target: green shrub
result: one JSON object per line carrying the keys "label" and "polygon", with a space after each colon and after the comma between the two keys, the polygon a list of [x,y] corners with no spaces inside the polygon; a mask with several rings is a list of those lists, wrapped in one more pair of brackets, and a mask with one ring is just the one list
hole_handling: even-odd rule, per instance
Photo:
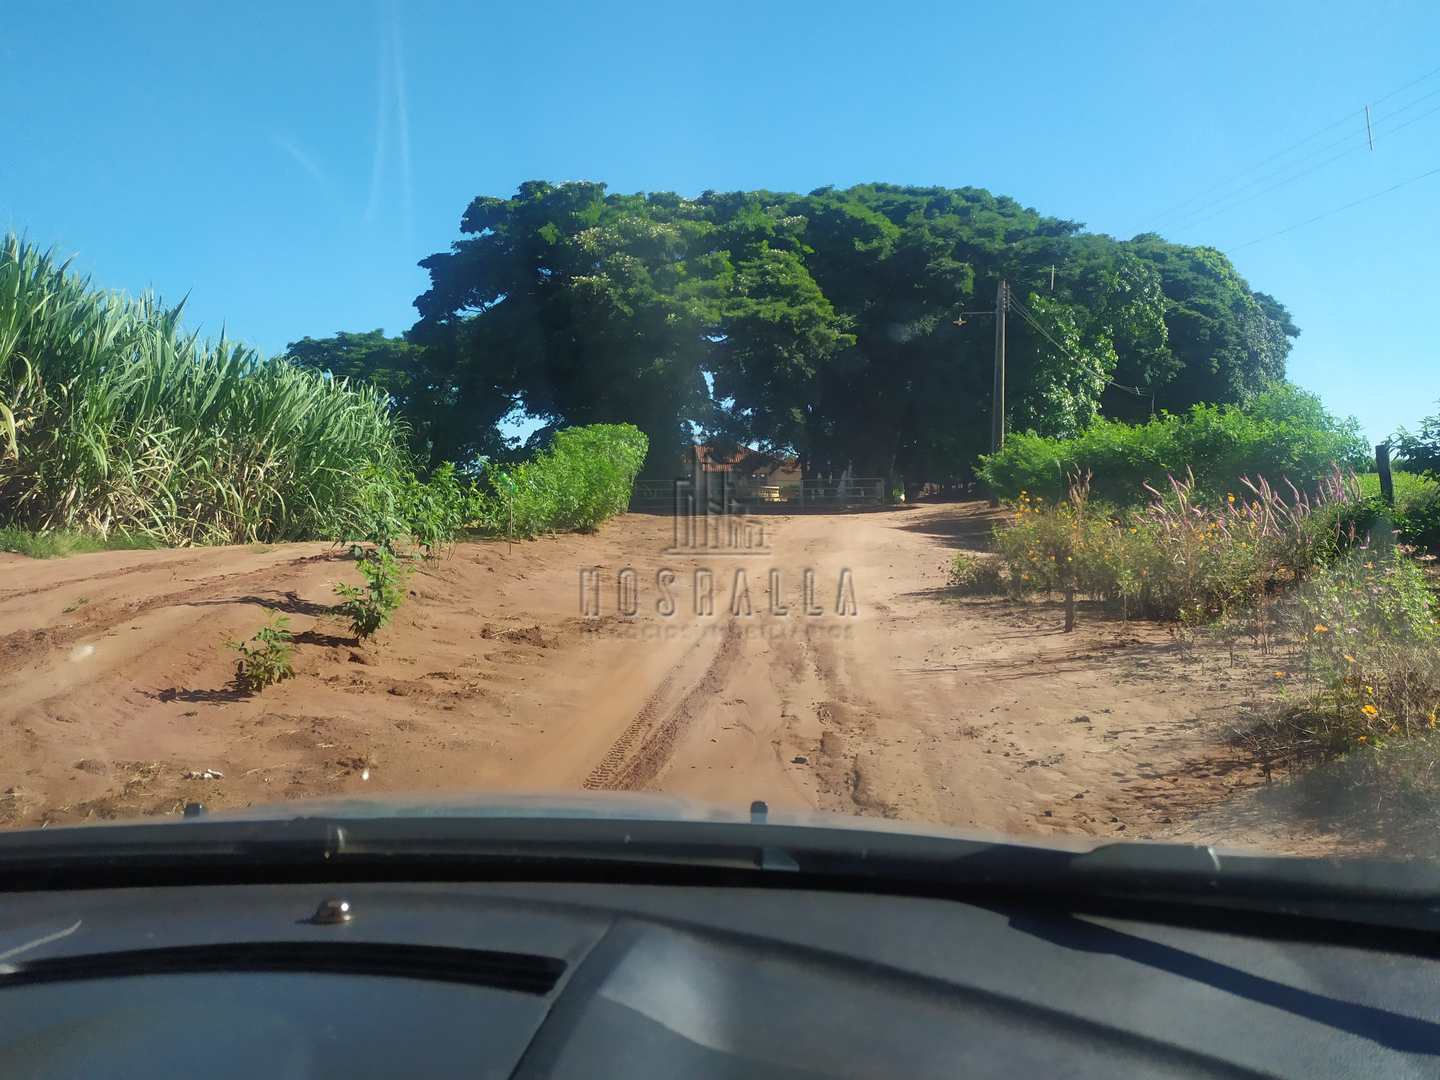
{"label": "green shrub", "polygon": [[277,614],[247,642],[233,641],[227,642],[227,646],[240,654],[236,667],[235,684],[242,690],[252,693],[291,677],[293,673],[292,661],[293,645],[287,617]]}
{"label": "green shrub", "polygon": [[473,484],[462,483],[453,464],[446,462],[436,469],[425,482],[409,475],[399,486],[397,493],[397,511],[406,532],[428,555],[452,542],[476,512],[477,498]]}
{"label": "green shrub", "polygon": [[480,531],[499,536],[531,537],[548,532],[590,530],[628,507],[635,477],[644,463],[649,444],[645,435],[630,424],[605,424],[565,429],[557,432],[551,445],[526,461],[514,466],[490,465],[481,477],[490,489],[474,499],[475,522]]}
{"label": "green shrub", "polygon": [[964,552],[960,552],[953,557],[948,579],[951,588],[960,592],[973,595],[995,595],[1004,591],[1005,583],[1001,563],[995,559]]}
{"label": "green shrub", "polygon": [[393,552],[404,542],[413,541],[428,556],[451,543],[480,511],[479,498],[474,483],[462,481],[451,463],[444,463],[432,473],[428,480],[421,480],[413,472],[388,473],[373,469],[360,470],[356,478],[357,498],[336,536],[337,542],[355,545],[372,544]]}
{"label": "green shrub", "polygon": [[1196,488],[1207,497],[1236,491],[1242,477],[1266,476],[1307,490],[1337,467],[1362,468],[1370,453],[1354,422],[1332,418],[1314,396],[1282,382],[1258,396],[1249,407],[1197,405],[1184,415],[1164,414],[1138,426],[1111,420],[1098,421],[1074,439],[1053,439],[1023,433],[1010,436],[1001,452],[982,458],[979,475],[1001,499],[1017,499],[1022,492],[1049,503],[1064,500],[1070,477],[1091,474],[1094,495],[1121,507],[1143,501],[1144,485],[1165,488],[1170,476],[1193,475]]}
{"label": "green shrub", "polygon": [[1440,551],[1440,490],[1412,499],[1405,509],[1397,512],[1393,521],[1397,536],[1403,543],[1431,551]]}
{"label": "green shrub", "polygon": [[373,635],[389,621],[403,600],[403,583],[405,574],[398,559],[389,549],[382,546],[366,551],[357,561],[357,568],[367,582],[363,588],[339,582],[334,589],[342,600],[338,612],[349,620],[351,630],[358,641]]}

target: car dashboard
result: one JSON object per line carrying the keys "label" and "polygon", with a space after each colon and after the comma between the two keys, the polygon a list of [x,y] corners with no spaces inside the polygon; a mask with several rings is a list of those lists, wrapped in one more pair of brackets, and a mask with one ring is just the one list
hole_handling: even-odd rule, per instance
{"label": "car dashboard", "polygon": [[1440,964],[1423,954],[1149,919],[1077,913],[1057,904],[960,900],[814,889],[547,882],[351,882],[126,888],[14,893],[0,898],[0,1074],[7,1077],[312,1076],[644,1077],[1433,1076],[1440,1072]]}

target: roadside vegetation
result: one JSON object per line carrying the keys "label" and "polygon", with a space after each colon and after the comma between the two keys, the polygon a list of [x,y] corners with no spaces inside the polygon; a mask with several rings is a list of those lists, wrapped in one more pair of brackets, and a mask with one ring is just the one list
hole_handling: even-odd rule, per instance
{"label": "roadside vegetation", "polygon": [[480,476],[485,485],[477,494],[471,513],[475,528],[488,535],[518,538],[563,531],[589,531],[628,506],[634,481],[646,458],[648,442],[645,435],[629,424],[602,424],[557,431],[550,446],[515,466],[491,465]]}
{"label": "roadside vegetation", "polygon": [[203,343],[180,328],[180,307],[165,308],[149,295],[134,300],[97,290],[50,255],[10,235],[0,246],[0,508],[5,524],[33,531],[80,530],[105,539],[118,531],[169,545],[290,540],[335,534],[358,509],[353,473],[365,466],[395,478],[406,468],[384,394],[261,357],[233,341]]}
{"label": "roadside vegetation", "polygon": [[1129,424],[1116,420],[1099,420],[1074,438],[1060,439],[1025,432],[1009,437],[1001,451],[982,458],[978,475],[1000,499],[1016,500],[1023,492],[1034,501],[1063,501],[1075,476],[1091,476],[1092,495],[1112,505],[1129,506],[1150,501],[1149,489],[1167,487],[1171,476],[1189,476],[1195,493],[1206,498],[1236,492],[1243,478],[1267,477],[1274,483],[1308,490],[1337,467],[1359,471],[1370,461],[1370,450],[1353,420],[1339,420],[1327,412],[1317,397],[1289,384],[1276,382],[1245,405],[1197,405],[1181,414],[1162,414],[1143,423]]}
{"label": "roadside vegetation", "polygon": [[518,465],[472,468],[469,479],[447,462],[424,476],[407,445],[408,433],[384,390],[258,354],[234,342],[203,343],[180,326],[181,308],[164,308],[150,295],[134,300],[97,290],[49,254],[11,235],[0,245],[0,528],[0,547],[45,556],[124,546],[275,542],[308,539],[358,540],[390,546],[403,540],[434,552],[469,528],[485,535],[535,536],[542,532],[592,527],[627,504],[630,484],[645,454],[645,438],[627,424],[558,431],[550,447]]}
{"label": "roadside vegetation", "polygon": [[1237,485],[1238,491],[1207,501],[1192,478],[1170,480],[1167,491],[1147,486],[1148,504],[1123,511],[1093,500],[1086,479],[1074,482],[1066,499],[1053,506],[1022,492],[1012,522],[996,531],[995,547],[1005,567],[1007,588],[1014,594],[1057,593],[1118,603],[1126,615],[1184,621],[1194,626],[1259,609],[1277,592],[1300,583],[1354,539],[1345,524],[1359,498],[1354,479],[1336,470],[1307,494],[1292,487],[1277,491],[1264,477]]}
{"label": "roadside vegetation", "polygon": [[247,641],[229,641],[226,646],[238,653],[235,678],[236,686],[243,691],[253,693],[293,676],[293,638],[286,616],[276,615]]}
{"label": "roadside vegetation", "polygon": [[349,621],[350,628],[358,642],[370,637],[387,624],[403,600],[403,585],[406,569],[391,551],[383,547],[376,547],[361,554],[357,561],[357,568],[367,584],[362,588],[339,582],[334,589],[342,600],[337,612]]}
{"label": "roadside vegetation", "polygon": [[[181,307],[165,308],[149,295],[133,300],[100,291],[49,254],[10,235],[0,247],[0,549],[41,559],[118,548],[326,539],[352,548],[363,585],[337,583],[338,614],[359,642],[389,624],[405,595],[404,582],[417,558],[434,558],[461,535],[518,538],[574,529],[591,529],[625,507],[647,451],[646,437],[628,424],[560,430],[530,459],[506,464],[476,460],[466,471],[447,461],[423,474],[413,434],[395,414],[396,398],[385,389],[278,358],[268,360],[233,342],[203,343],[180,328]],[[252,694],[292,676],[294,639],[282,615],[245,640],[225,642],[237,654],[235,686]]]}
{"label": "roadside vegetation", "polygon": [[1392,531],[1397,542],[1440,554],[1440,484],[1432,475],[1396,469],[1392,474],[1394,486],[1394,507],[1388,506],[1382,498],[1378,474],[1370,473],[1359,476],[1362,501],[1357,516],[1357,526],[1366,531],[1377,528]]}
{"label": "roadside vegetation", "polygon": [[118,529],[104,536],[77,530],[32,531],[14,527],[0,527],[0,552],[18,554],[37,559],[59,558],[108,550],[128,550],[151,549],[164,546],[151,537],[136,535]]}
{"label": "roadside vegetation", "polygon": [[[958,591],[1065,597],[1067,628],[1074,626],[1076,596],[1102,602],[1125,616],[1173,621],[1232,641],[1246,635],[1275,659],[1275,700],[1257,704],[1255,718],[1235,736],[1267,768],[1285,770],[1319,816],[1408,846],[1440,851],[1425,825],[1440,802],[1440,607],[1434,574],[1440,459],[1424,438],[1401,435],[1405,469],[1396,472],[1394,507],[1382,500],[1376,475],[1354,476],[1353,432],[1321,411],[1297,423],[1294,392],[1285,388],[1288,416],[1257,421],[1250,411],[1197,409],[1185,418],[1166,417],[1123,431],[1113,424],[1068,443],[1022,437],[985,462],[995,484],[1035,483],[1038,490],[1016,488],[1012,520],[996,529],[991,559],[958,555],[951,577]],[[1049,476],[1059,462],[1105,466],[1139,484],[1140,496],[1100,499],[1098,475],[1073,472],[1060,498]],[[1195,469],[1151,483],[1150,471],[1169,459],[1156,446],[1191,445]],[[1273,484],[1259,469],[1266,462],[1290,466]],[[1440,424],[1425,422],[1430,440],[1440,440]]]}
{"label": "roadside vegetation", "polygon": [[288,351],[305,366],[369,381],[388,392],[418,445],[440,460],[504,456],[504,420],[517,408],[556,428],[599,422],[632,422],[649,437],[648,477],[667,480],[694,430],[796,455],[809,476],[884,476],[891,486],[967,484],[988,441],[993,329],[985,319],[960,313],[992,308],[1002,279],[1033,318],[1010,319],[1007,386],[1011,428],[1052,437],[1073,437],[1099,417],[1142,421],[1154,409],[1184,414],[1196,403],[1245,403],[1281,376],[1297,329],[1283,303],[1248,284],[1220,251],[1143,234],[1121,242],[986,190],[875,183],[807,192],[737,191],[615,193],[601,183],[534,180],[507,197],[481,193],[464,208],[455,242],[421,261],[431,280],[416,304],[420,319],[402,338],[367,330],[293,342]]}
{"label": "roadside vegetation", "polygon": [[1258,719],[1237,733],[1237,740],[1268,768],[1282,769],[1292,780],[1287,790],[1304,811],[1326,826],[1391,844],[1408,853],[1440,855],[1440,838],[1433,826],[1440,799],[1440,617],[1435,584],[1421,563],[1397,549],[1352,552],[1308,581],[1286,607],[1289,647],[1274,672],[1280,698],[1258,710]]}

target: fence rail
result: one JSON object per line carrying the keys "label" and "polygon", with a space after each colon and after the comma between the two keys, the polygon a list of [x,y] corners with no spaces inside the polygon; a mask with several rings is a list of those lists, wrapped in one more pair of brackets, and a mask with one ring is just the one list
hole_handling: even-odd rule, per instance
{"label": "fence rail", "polygon": [[[885,482],[883,478],[814,479],[778,484],[759,483],[745,479],[728,478],[724,481],[730,497],[746,508],[765,506],[839,506],[884,504],[885,498]],[[689,477],[667,481],[639,481],[633,486],[631,509],[670,509],[704,503],[704,490],[698,491]],[[709,492],[718,500],[718,485]]]}

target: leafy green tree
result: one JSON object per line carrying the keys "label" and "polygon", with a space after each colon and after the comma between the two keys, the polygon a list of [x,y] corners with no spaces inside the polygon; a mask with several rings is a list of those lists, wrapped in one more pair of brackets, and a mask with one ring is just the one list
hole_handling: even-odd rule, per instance
{"label": "leafy green tree", "polygon": [[967,477],[988,445],[993,323],[968,312],[991,309],[999,280],[1006,279],[1054,342],[1020,319],[1012,323],[1010,416],[1020,430],[1072,435],[1101,414],[1132,421],[1202,403],[1249,403],[1282,374],[1295,327],[1283,305],[1248,286],[1220,251],[1168,243],[1151,233],[1120,242],[982,190],[871,184],[799,194],[766,192],[611,195],[602,184],[531,181],[510,198],[473,199],[451,250],[422,260],[432,287],[416,301],[421,317],[404,344],[422,348],[423,392],[392,377],[388,359],[371,366],[434,446],[478,446],[512,408],[539,418],[547,431],[573,424],[632,422],[650,437],[650,475],[673,475],[683,446],[698,435],[795,451],[811,473],[861,472],[942,481]]}
{"label": "leafy green tree", "polygon": [[363,333],[340,331],[332,337],[320,339],[307,337],[286,346],[286,353],[294,363],[313,370],[330,372],[334,377],[368,382],[382,388],[401,409],[409,404],[419,383],[423,381],[423,350],[401,338],[387,338],[381,328]]}
{"label": "leafy green tree", "polygon": [[1440,414],[1421,419],[1419,430],[1413,433],[1402,428],[1393,439],[1396,455],[1410,471],[1422,473],[1440,479]]}
{"label": "leafy green tree", "polygon": [[422,318],[410,336],[451,356],[460,382],[510,400],[532,415],[556,426],[631,421],[649,436],[653,471],[673,475],[694,422],[709,417],[709,393],[702,373],[724,260],[705,257],[704,238],[712,229],[694,203],[671,196],[605,197],[603,184],[529,182],[512,199],[476,198],[460,224],[467,237],[421,263],[431,274],[432,288],[416,301]]}
{"label": "leafy green tree", "polygon": [[1166,300],[1165,318],[1170,348],[1178,364],[1172,379],[1163,387],[1156,404],[1173,412],[1201,402],[1245,404],[1284,373],[1290,338],[1299,334],[1285,309],[1269,295],[1253,293],[1221,251],[1206,247],[1184,247],[1147,235],[1134,239],[1126,248],[1158,270]]}
{"label": "leafy green tree", "polygon": [[1043,333],[1022,320],[1017,328],[1026,347],[1018,352],[1028,360],[1020,367],[1014,406],[1009,420],[1013,427],[1048,437],[1073,438],[1092,424],[1100,416],[1100,400],[1119,361],[1108,327],[1088,315],[1086,311],[1032,292],[1026,306],[1043,328]]}
{"label": "leafy green tree", "polygon": [[1159,270],[1126,250],[1102,259],[1078,273],[1080,306],[1092,326],[1091,335],[1097,341],[1106,341],[1116,360],[1101,401],[1102,410],[1111,417],[1133,421],[1146,420],[1156,409],[1178,406],[1168,389],[1184,366],[1171,350],[1169,329],[1166,319],[1168,302]]}
{"label": "leafy green tree", "polygon": [[793,451],[810,460],[817,431],[815,407],[828,367],[857,340],[850,332],[851,320],[838,313],[807,268],[801,236],[805,220],[762,205],[758,195],[741,197],[708,197],[704,200],[717,221],[717,279],[725,284],[717,309],[718,318],[706,361],[716,406],[711,432],[736,443],[756,442],[768,449]]}

